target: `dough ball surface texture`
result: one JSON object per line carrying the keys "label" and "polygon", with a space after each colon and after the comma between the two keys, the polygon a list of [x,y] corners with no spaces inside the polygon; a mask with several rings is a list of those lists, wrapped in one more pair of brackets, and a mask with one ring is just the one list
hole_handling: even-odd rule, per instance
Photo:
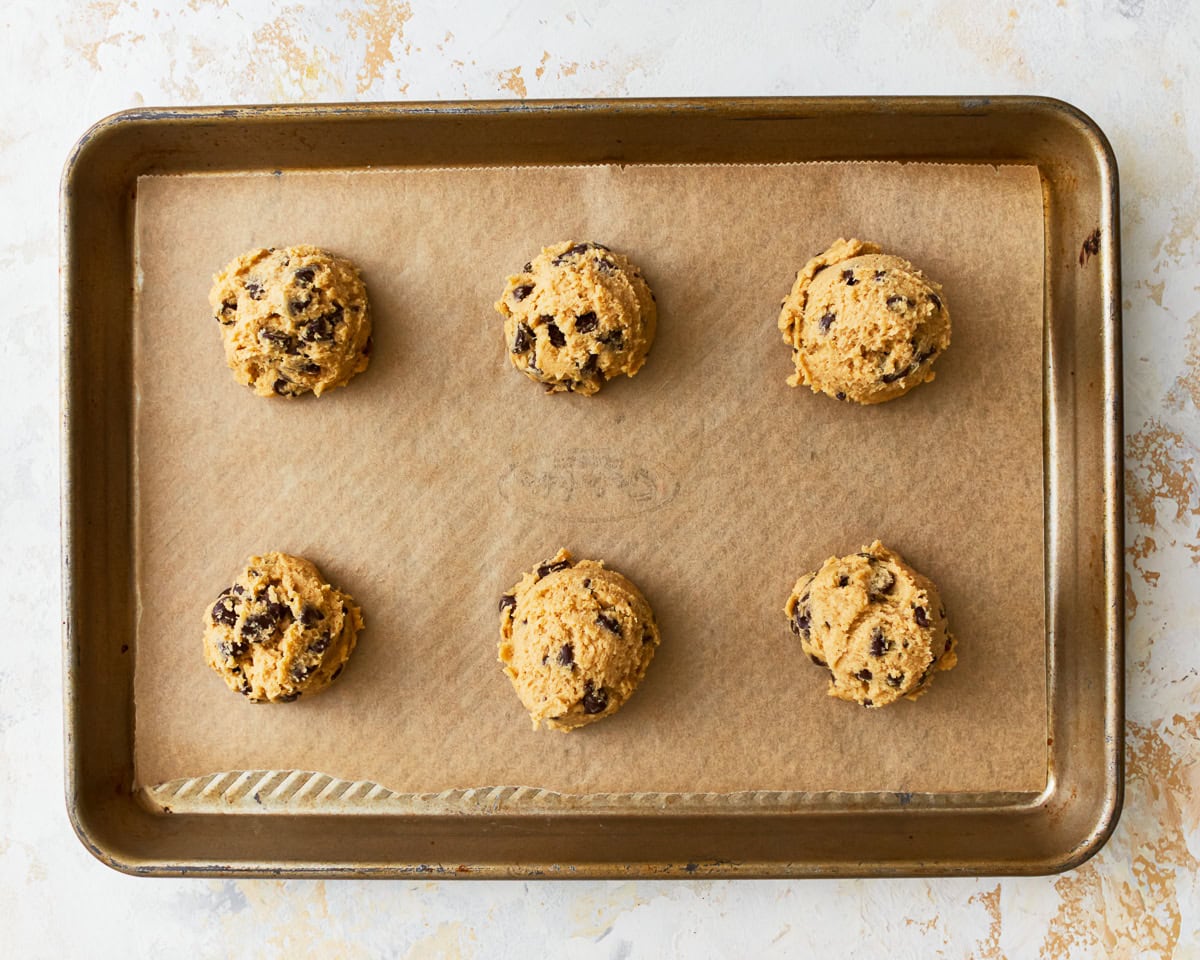
{"label": "dough ball surface texture", "polygon": [[903,699],[915,700],[927,691],[936,672],[952,669],[957,662],[956,643],[949,630],[944,607],[936,586],[877,540],[857,554],[827,559],[817,571],[799,577],[784,607],[789,626],[814,664],[829,669],[828,695],[876,709]]}
{"label": "dough ball surface texture", "polygon": [[257,395],[293,397],[310,392],[317,396],[334,387],[345,385],[353,376],[367,368],[372,345],[370,312],[366,291],[357,268],[349,261],[312,246],[252,250],[232,261],[215,277],[208,301],[219,324],[227,363],[239,383],[251,387]]}
{"label": "dough ball surface texture", "polygon": [[654,338],[658,316],[654,297],[640,270],[621,254],[595,242],[564,241],[543,249],[519,274],[508,277],[502,297],[494,306],[504,318],[505,349],[513,366],[534,381],[544,384],[548,393],[571,392],[592,396],[608,381],[619,375],[633,376],[642,368]]}
{"label": "dough ball surface texture", "polygon": [[562,550],[539,565],[500,599],[499,659],[535,729],[541,724],[564,733],[614,714],[631,696],[643,678],[661,639],[650,605],[631,581],[595,560],[574,561],[569,551]]}
{"label": "dough ball surface texture", "polygon": [[842,239],[803,266],[781,309],[778,325],[785,342],[792,347],[795,372],[787,381],[792,386],[806,385],[833,398],[871,405],[893,399],[934,378],[933,362],[950,345],[950,313],[940,285],[926,277],[907,260],[881,253],[877,244]]}
{"label": "dough ball surface texture", "polygon": [[324,689],[340,675],[356,644],[357,635],[364,625],[363,616],[351,597],[327,584],[316,566],[302,558],[276,552],[250,558],[242,571],[205,611],[204,653],[209,666],[220,675],[228,687],[255,702],[289,702]]}

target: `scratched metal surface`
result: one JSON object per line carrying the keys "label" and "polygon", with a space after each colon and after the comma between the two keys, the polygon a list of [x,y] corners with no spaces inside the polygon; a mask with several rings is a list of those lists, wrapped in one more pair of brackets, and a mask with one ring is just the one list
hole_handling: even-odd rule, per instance
{"label": "scratched metal surface", "polygon": [[[430,2],[156,3],[151,0],[81,4],[17,1],[4,8],[6,56],[0,59],[0,206],[8,215],[0,256],[7,269],[5,420],[0,440],[8,655],[0,666],[0,885],[10,905],[5,941],[21,956],[147,954],[185,945],[198,956],[269,954],[428,957],[516,956],[550,948],[578,957],[822,956],[973,957],[1196,956],[1200,950],[1200,679],[1195,656],[1196,564],[1200,556],[1200,198],[1200,7],[1184,2],[1059,0],[1058,4],[914,3],[901,8],[851,0],[831,14],[814,4],[742,5],[465,3],[452,12]],[[136,105],[449,98],[795,94],[923,94],[966,92],[1051,94],[1069,100],[1093,116],[1113,141],[1122,175],[1127,523],[1127,793],[1123,817],[1109,845],[1080,869],[1051,878],[962,880],[505,883],[133,880],[94,863],[71,834],[62,807],[58,538],[56,188],[61,161],[80,131],[103,114]]]}

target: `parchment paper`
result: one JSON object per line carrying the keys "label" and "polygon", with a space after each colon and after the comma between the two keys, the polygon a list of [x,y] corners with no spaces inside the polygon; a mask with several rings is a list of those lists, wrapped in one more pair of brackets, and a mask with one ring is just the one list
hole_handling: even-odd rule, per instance
{"label": "parchment paper", "polygon": [[[798,790],[982,791],[1042,789],[1047,777],[1042,498],[1042,201],[1036,168],[877,164],[357,171],[142,178],[137,195],[138,288],[135,359],[137,524],[136,769],[139,784],[235,769],[304,769],[414,792],[508,784],[571,792]],[[533,731],[496,659],[497,599],[530,567],[565,544],[579,557],[601,558],[638,582],[659,616],[664,641],[641,689],[615,717],[572,735]],[[786,386],[791,354],[775,329],[778,306],[802,263],[840,235],[870,239],[914,261],[943,284],[953,320],[953,346],[936,362],[937,379],[899,401],[863,409]],[[206,300],[213,273],[245,249],[306,242],[357,260],[374,306],[375,346],[370,369],[343,390],[290,402],[260,399],[232,380]],[[826,674],[803,657],[781,610],[796,577],[835,553],[854,552],[877,535],[940,585],[960,649],[959,664],[922,700],[872,712],[826,697]],[[495,302],[505,279],[545,243],[595,238],[640,263],[659,299],[659,336],[640,375],[608,384],[596,398],[547,395],[508,366]],[[251,554],[276,549],[304,555],[362,604],[368,626],[342,678],[326,693],[287,705],[252,705],[230,692],[203,662],[202,614]]]}

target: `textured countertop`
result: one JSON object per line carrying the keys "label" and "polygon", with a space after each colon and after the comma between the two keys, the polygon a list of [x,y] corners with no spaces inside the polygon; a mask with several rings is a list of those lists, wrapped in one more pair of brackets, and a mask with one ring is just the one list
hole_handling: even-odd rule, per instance
{"label": "textured countertop", "polygon": [[[812,3],[458,3],[345,0],[321,3],[10,0],[0,12],[5,51],[0,61],[0,206],[7,226],[0,247],[7,282],[0,468],[6,656],[0,662],[0,897],[7,904],[3,951],[10,956],[369,956],[473,958],[557,955],[588,958],[665,957],[1200,957],[1200,677],[1198,673],[1200,514],[1200,4],[1146,0],[980,3],[855,0],[825,8]],[[864,881],[572,882],[432,882],[135,880],[93,861],[71,832],[63,803],[58,504],[57,180],[70,146],[92,121],[134,106],[310,101],[728,95],[938,94],[1048,94],[1075,103],[1104,128],[1119,159],[1122,201],[1127,520],[1127,790],[1123,816],[1108,846],[1079,869],[1054,877]]]}

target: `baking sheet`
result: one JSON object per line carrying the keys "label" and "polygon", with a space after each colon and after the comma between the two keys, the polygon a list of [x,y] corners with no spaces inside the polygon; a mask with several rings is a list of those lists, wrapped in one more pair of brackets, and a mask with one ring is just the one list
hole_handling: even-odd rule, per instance
{"label": "baking sheet", "polygon": [[[138,291],[135,325],[135,513],[139,608],[135,678],[135,771],[140,785],[234,769],[304,769],[415,793],[506,783],[576,793],[778,790],[1039,791],[1046,781],[1042,467],[1042,201],[1037,168],[879,164],[359,171],[141,178],[137,197]],[[614,718],[570,736],[532,731],[495,659],[497,599],[526,569],[561,546],[607,561],[640,584],[658,614],[665,640],[640,691]],[[776,311],[800,264],[839,235],[868,238],[915,261],[944,285],[955,331],[935,382],[883,407],[855,408],[785,386],[791,356],[775,330]],[[360,263],[375,310],[372,368],[342,391],[290,403],[259,399],[232,381],[206,301],[212,273],[245,248],[306,242],[326,246]],[[854,551],[877,535],[939,583],[960,648],[960,663],[919,702],[871,712],[825,697],[825,673],[807,663],[786,626],[781,607],[796,576],[833,553]],[[544,242],[593,238],[626,252],[643,267],[661,306],[658,338],[643,372],[592,397],[548,396],[508,367],[494,302],[510,274]],[[368,626],[344,675],[326,694],[287,705],[252,705],[230,693],[202,662],[202,612],[250,554],[274,548],[307,556],[363,606]]]}

